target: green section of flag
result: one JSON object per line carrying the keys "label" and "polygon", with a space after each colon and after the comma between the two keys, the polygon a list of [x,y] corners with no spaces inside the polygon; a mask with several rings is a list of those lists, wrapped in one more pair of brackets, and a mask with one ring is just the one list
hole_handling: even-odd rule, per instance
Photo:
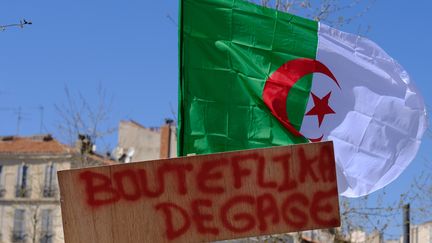
{"label": "green section of flag", "polygon": [[[180,69],[179,92],[179,119],[178,154],[181,156],[193,153],[199,154],[264,147],[294,143],[308,142],[305,138],[292,135],[274,118],[262,100],[262,92],[267,78],[278,68],[287,61],[302,57],[315,58],[317,46],[317,22],[273,10],[238,0],[183,0],[180,9]],[[313,75],[307,75],[297,82],[288,96],[287,102],[288,118],[298,130],[300,128],[308,99]]]}

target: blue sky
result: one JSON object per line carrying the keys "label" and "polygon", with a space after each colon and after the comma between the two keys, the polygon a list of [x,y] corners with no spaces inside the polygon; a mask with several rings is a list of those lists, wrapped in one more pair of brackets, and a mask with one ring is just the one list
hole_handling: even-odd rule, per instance
{"label": "blue sky", "polygon": [[[177,26],[166,15],[177,21],[177,0],[140,1],[136,0],[121,1],[107,0],[86,1],[82,0],[66,1],[42,0],[40,1],[5,1],[0,9],[0,24],[14,23],[23,18],[33,21],[33,25],[22,29],[12,28],[0,33],[0,135],[16,135],[17,129],[18,108],[21,107],[20,135],[40,133],[41,114],[39,107],[44,107],[42,132],[56,133],[56,125],[59,121],[53,105],[66,103],[64,88],[67,85],[73,94],[81,92],[91,104],[97,102],[96,90],[100,84],[113,98],[112,112],[107,127],[116,127],[120,119],[133,119],[147,126],[160,126],[165,118],[173,117],[172,109],[177,110]],[[363,28],[370,24],[371,29],[366,36],[378,43],[408,71],[430,107],[432,103],[432,83],[430,78],[432,49],[430,45],[432,37],[431,21],[429,16],[432,9],[432,2],[425,0],[409,2],[400,0],[388,1],[381,0],[376,2],[366,14],[349,25],[340,28],[345,31],[356,33],[360,24]],[[402,175],[386,189],[390,201],[403,192],[409,189],[409,184],[423,169],[425,157],[430,160],[431,137],[425,137],[417,158]],[[115,146],[116,134],[104,140],[102,146]],[[348,10],[347,14],[355,14],[358,9]],[[394,228],[391,234],[398,234],[399,230]]]}

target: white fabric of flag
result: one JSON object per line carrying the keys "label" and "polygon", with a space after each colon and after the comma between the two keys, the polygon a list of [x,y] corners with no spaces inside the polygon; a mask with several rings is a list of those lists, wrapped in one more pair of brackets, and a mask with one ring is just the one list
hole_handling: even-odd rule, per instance
{"label": "white fabric of flag", "polygon": [[[323,140],[333,140],[337,164],[338,186],[340,195],[351,197],[356,197],[368,194],[385,186],[397,178],[415,157],[420,145],[422,136],[426,129],[427,125],[426,113],[423,99],[415,88],[408,74],[402,67],[374,42],[356,35],[345,33],[320,23],[318,37],[318,49],[316,59],[327,66],[338,80],[340,88],[326,76],[319,74],[314,74],[311,94],[317,99],[310,99],[306,111],[301,131],[306,137],[318,137],[323,135]],[[330,108],[322,117],[322,121],[308,112],[320,101],[327,101]]]}

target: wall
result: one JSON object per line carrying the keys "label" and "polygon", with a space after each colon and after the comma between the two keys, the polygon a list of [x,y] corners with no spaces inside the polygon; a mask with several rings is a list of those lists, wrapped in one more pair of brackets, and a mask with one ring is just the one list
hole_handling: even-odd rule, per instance
{"label": "wall", "polygon": [[118,146],[124,149],[132,148],[133,147],[135,151],[131,161],[141,161],[155,159],[159,157],[160,137],[159,131],[145,128],[132,122],[126,121],[121,121],[119,127],[119,137]]}
{"label": "wall", "polygon": [[177,141],[176,132],[176,128],[167,124],[159,128],[146,128],[135,122],[131,121],[121,121],[119,125],[118,140],[118,149],[123,150],[122,152],[125,153],[133,147],[134,153],[130,162],[152,160],[170,157],[176,157]]}
{"label": "wall", "polygon": [[413,243],[432,243],[432,222],[428,222],[417,226],[415,226],[415,230],[411,229],[412,234],[411,235],[410,242]]}

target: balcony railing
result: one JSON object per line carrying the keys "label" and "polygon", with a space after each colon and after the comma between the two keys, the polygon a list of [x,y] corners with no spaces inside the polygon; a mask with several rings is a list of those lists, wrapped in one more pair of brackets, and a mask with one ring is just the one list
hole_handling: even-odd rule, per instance
{"label": "balcony railing", "polygon": [[43,197],[55,197],[57,193],[57,188],[53,187],[45,187],[43,190]]}
{"label": "balcony railing", "polygon": [[24,231],[19,230],[15,230],[13,231],[12,232],[12,242],[16,242],[16,243],[20,242],[24,242],[26,237],[26,235]]}
{"label": "balcony railing", "polygon": [[0,198],[4,197],[6,192],[6,190],[4,186],[2,185],[0,185]]}
{"label": "balcony railing", "polygon": [[54,233],[51,231],[42,231],[41,234],[40,243],[52,243],[53,241]]}
{"label": "balcony railing", "polygon": [[16,188],[15,193],[16,197],[23,198],[30,197],[31,189],[27,187],[16,186]]}

